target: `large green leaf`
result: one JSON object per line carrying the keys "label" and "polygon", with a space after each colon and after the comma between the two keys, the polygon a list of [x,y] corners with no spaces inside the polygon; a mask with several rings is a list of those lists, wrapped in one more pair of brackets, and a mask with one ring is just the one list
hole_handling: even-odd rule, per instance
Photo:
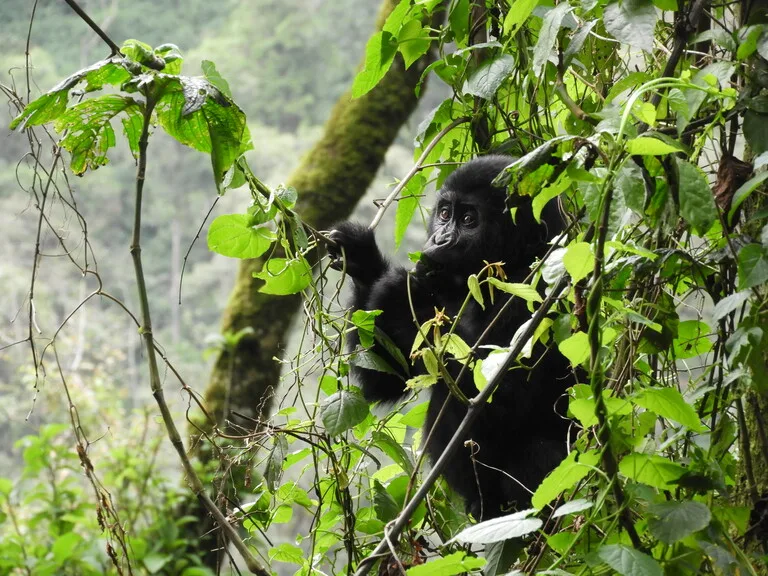
{"label": "large green leaf", "polygon": [[156,107],[157,116],[161,125],[170,135],[183,144],[200,151],[210,153],[216,186],[220,189],[226,173],[243,153],[253,147],[243,111],[228,98],[215,86],[206,79],[201,77],[172,76],[158,73],[157,78],[162,87]]}
{"label": "large green leaf", "polygon": [[590,244],[586,242],[574,242],[569,245],[563,258],[563,262],[574,283],[588,276],[594,267],[594,256],[592,253],[592,248]]}
{"label": "large green leaf", "polygon": [[686,471],[681,465],[661,456],[638,453],[631,453],[623,458],[619,465],[619,470],[624,476],[641,483],[660,489],[667,490],[673,487],[675,482]]}
{"label": "large green leaf", "polygon": [[677,159],[677,164],[679,172],[679,191],[680,215],[690,224],[697,235],[702,236],[711,228],[717,218],[717,211],[711,189],[704,175],[700,169],[689,162]]}
{"label": "large green leaf", "polygon": [[213,221],[209,229],[207,238],[209,249],[224,256],[245,259],[259,257],[267,251],[276,237],[275,233],[265,225],[253,226],[253,218],[247,214],[229,214],[219,216]]}
{"label": "large green leaf", "polygon": [[752,243],[741,248],[738,255],[738,266],[739,290],[745,290],[768,282],[768,249],[760,244]]}
{"label": "large green leaf", "polygon": [[532,496],[531,503],[536,509],[541,509],[557,497],[560,493],[573,487],[578,482],[589,474],[599,461],[599,455],[593,451],[581,454],[577,450],[573,450],[541,483]]}
{"label": "large green leaf", "polygon": [[65,111],[69,96],[69,91],[82,81],[86,82],[84,90],[88,92],[100,89],[105,85],[119,85],[130,78],[131,74],[125,67],[125,58],[119,55],[102,60],[76,72],[68,77],[27,105],[20,115],[13,120],[9,126],[11,130],[18,128],[22,129],[28,125],[41,125],[57,118]]}
{"label": "large green leaf", "polygon": [[650,556],[631,547],[619,544],[613,544],[600,547],[598,551],[599,557],[618,573],[623,576],[664,576],[664,573],[660,565]]}
{"label": "large green leaf", "polygon": [[320,414],[328,436],[336,436],[364,421],[369,412],[368,403],[362,395],[356,392],[342,390],[325,399],[321,405]]}
{"label": "large green leaf", "polygon": [[274,258],[267,260],[262,271],[254,273],[253,276],[267,282],[258,290],[263,293],[278,295],[287,295],[299,292],[308,286],[312,279],[311,266],[302,256],[289,260],[282,258]]}
{"label": "large green leaf", "polygon": [[542,68],[546,63],[551,55],[557,40],[557,35],[562,23],[564,16],[573,9],[567,2],[561,2],[548,12],[544,19],[534,51],[532,67],[534,76],[539,76]]}
{"label": "large green leaf", "polygon": [[59,132],[66,132],[66,136],[61,140],[60,145],[71,153],[71,169],[76,174],[81,174],[88,169],[95,169],[108,163],[107,151],[115,145],[115,135],[110,121],[122,112],[127,115],[129,126],[136,122],[141,124],[143,105],[132,98],[115,94],[101,96],[86,100],[70,108],[56,120],[54,127]]}
{"label": "large green leaf", "polygon": [[671,544],[681,540],[694,533],[707,527],[711,519],[710,509],[702,502],[686,501],[679,502],[671,501],[651,505],[648,510],[656,517],[649,519],[648,525],[653,535],[664,543]]}
{"label": "large green leaf", "polygon": [[682,396],[675,388],[647,388],[632,397],[632,401],[636,404],[647,409],[664,418],[680,423],[692,430],[700,432],[704,429],[695,410]]}
{"label": "large green leaf", "polygon": [[655,27],[658,17],[656,9],[650,0],[624,0],[607,5],[604,10],[604,24],[607,31],[618,40],[633,47],[652,54]]}
{"label": "large green leaf", "polygon": [[367,43],[364,68],[355,77],[352,88],[352,98],[357,98],[365,94],[375,87],[388,71],[394,59],[398,46],[397,41],[391,32],[384,30],[371,37]]}
{"label": "large green leaf", "polygon": [[433,559],[423,564],[414,566],[407,569],[407,576],[452,576],[475,571],[484,566],[487,561],[483,558],[468,556],[465,551],[457,551],[446,556]]}
{"label": "large green leaf", "polygon": [[514,69],[515,61],[513,57],[505,54],[493,59],[489,60],[483,62],[478,69],[474,71],[464,84],[462,90],[463,94],[468,94],[489,100],[493,97],[498,89]]}
{"label": "large green leaf", "polygon": [[538,0],[516,0],[511,6],[505,18],[503,26],[504,33],[510,35],[519,29],[522,24],[526,21],[540,1]]}

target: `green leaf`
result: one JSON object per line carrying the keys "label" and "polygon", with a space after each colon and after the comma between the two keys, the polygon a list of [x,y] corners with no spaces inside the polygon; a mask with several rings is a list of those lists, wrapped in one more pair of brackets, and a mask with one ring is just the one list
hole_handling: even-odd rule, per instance
{"label": "green leaf", "polygon": [[664,155],[683,151],[682,146],[675,146],[656,138],[648,136],[646,137],[641,137],[630,140],[626,143],[626,149],[629,154],[634,155]]}
{"label": "green leaf", "polygon": [[755,176],[750,179],[738,188],[734,194],[732,200],[731,208],[729,211],[728,217],[729,221],[732,221],[734,215],[743,202],[768,178],[768,169]]}
{"label": "green leaf", "polygon": [[0,495],[6,496],[10,494],[13,488],[13,481],[8,478],[0,477]]}
{"label": "green leaf", "polygon": [[638,453],[631,453],[623,458],[619,465],[620,473],[633,480],[659,489],[666,490],[673,488],[675,483],[686,470],[681,465],[661,456]]}
{"label": "green leaf", "polygon": [[375,353],[369,350],[362,350],[364,351],[359,351],[352,357],[351,362],[354,366],[365,369],[388,373],[393,375],[400,376],[385,360]]}
{"label": "green leaf", "polygon": [[419,428],[424,424],[429,406],[429,402],[425,401],[418,404],[409,410],[400,420],[401,423],[415,428]]}
{"label": "green leaf", "polygon": [[402,53],[406,70],[422,56],[428,52],[432,41],[429,34],[429,30],[423,27],[421,23],[417,18],[404,23],[397,35],[398,49]]}
{"label": "green leaf", "polygon": [[209,249],[224,256],[243,259],[257,258],[266,252],[276,237],[275,233],[265,225],[252,226],[252,216],[245,214],[228,214],[219,216],[211,223],[208,233],[207,240]]}
{"label": "green leaf", "polygon": [[615,188],[623,195],[626,206],[632,210],[637,214],[642,216],[645,212],[645,200],[646,192],[642,172],[640,168],[631,158],[627,158],[622,164],[617,173],[614,183]]}
{"label": "green leaf", "polygon": [[373,502],[377,517],[384,522],[388,522],[394,519],[400,511],[400,507],[395,499],[386,489],[379,480],[374,479],[374,491]]}
{"label": "green leaf", "polygon": [[271,492],[275,492],[279,487],[283,471],[283,464],[289,448],[285,435],[278,434],[273,437],[273,446],[269,454],[265,468],[264,478],[267,486]]}
{"label": "green leaf", "polygon": [[738,256],[738,266],[739,290],[745,290],[768,282],[768,252],[765,247],[759,244],[752,243],[740,248]]}
{"label": "green leaf", "polygon": [[313,278],[310,265],[303,257],[290,260],[283,258],[274,258],[267,260],[262,270],[252,275],[266,282],[258,291],[263,293],[278,295],[287,295],[299,292],[308,286]]}
{"label": "green leaf", "polygon": [[547,13],[544,19],[534,51],[532,68],[534,76],[539,76],[542,68],[546,63],[552,53],[554,47],[557,40],[557,35],[562,23],[563,17],[573,9],[566,1],[558,4]]}
{"label": "green leaf", "polygon": [[707,337],[711,330],[706,323],[694,320],[679,322],[677,336],[673,342],[675,355],[679,359],[691,358],[705,353],[712,349],[712,341]]}
{"label": "green leaf", "polygon": [[26,106],[19,116],[18,116],[10,123],[9,128],[11,131],[17,129],[22,130],[28,126],[41,125],[57,118],[65,111],[68,100],[68,92],[65,90],[56,92],[44,94]]}
{"label": "green leaf", "polygon": [[321,419],[328,435],[336,436],[350,429],[365,420],[369,413],[369,407],[367,402],[361,394],[355,392],[342,390],[325,399],[322,403],[320,410]]}
{"label": "green leaf", "polygon": [[271,561],[285,562],[294,564],[303,565],[305,561],[304,559],[305,555],[304,551],[298,546],[286,542],[274,547],[269,550],[269,557]]}
{"label": "green leaf", "polygon": [[563,258],[563,262],[574,283],[575,283],[588,276],[594,267],[594,258],[591,245],[586,242],[574,242],[567,247],[566,252]]}
{"label": "green leaf", "polygon": [[370,348],[374,343],[375,318],[381,314],[382,310],[376,310],[368,311],[360,309],[355,311],[352,315],[351,318],[352,323],[357,327],[361,345],[366,348]]}
{"label": "green leaf", "polygon": [[744,114],[743,127],[744,136],[756,156],[768,150],[768,130],[765,130],[766,123],[768,122],[768,114],[762,114],[749,110]]}
{"label": "green leaf", "polygon": [[679,423],[694,431],[701,432],[705,430],[694,408],[684,400],[680,392],[673,388],[646,388],[631,398],[634,403],[649,410],[662,417]]}
{"label": "green leaf", "polygon": [[763,26],[759,25],[752,26],[749,26],[739,32],[740,42],[737,51],[736,56],[738,60],[744,60],[754,54],[757,48],[758,41],[763,31]]}
{"label": "green leaf", "polygon": [[423,564],[410,567],[406,571],[407,576],[452,576],[478,570],[485,565],[486,560],[482,558],[467,556],[466,551],[458,551],[446,556],[431,560]]}
{"label": "green leaf", "polygon": [[564,491],[573,487],[582,479],[586,477],[599,462],[599,455],[594,451],[581,454],[576,450],[572,450],[565,458],[553,471],[548,474],[537,488],[532,497],[531,504],[535,509],[542,509]]}
{"label": "green leaf", "polygon": [[651,532],[657,539],[667,544],[672,544],[681,540],[694,533],[707,527],[711,520],[711,514],[709,508],[701,502],[687,501],[677,502],[672,501],[649,505],[649,512],[657,518],[649,518],[648,525]]}
{"label": "green leaf", "polygon": [[384,30],[370,37],[367,44],[364,68],[357,75],[354,80],[352,90],[352,98],[358,98],[365,94],[375,87],[384,76],[390,68],[397,50],[398,44],[392,33]]}
{"label": "green leaf", "polygon": [[557,197],[570,187],[572,182],[571,178],[564,172],[555,182],[546,186],[537,193],[534,197],[531,206],[534,217],[537,223],[541,223],[541,213],[543,209],[549,201]]}
{"label": "green leaf", "polygon": [[75,532],[67,532],[56,538],[53,544],[52,549],[54,561],[59,565],[63,565],[68,559],[72,557],[77,546],[82,542],[83,538]]}
{"label": "green leaf", "polygon": [[714,307],[712,313],[712,318],[713,322],[717,322],[742,306],[752,295],[751,291],[746,290],[740,292],[734,293],[720,300]]}
{"label": "green leaf", "polygon": [[599,557],[618,573],[623,576],[664,576],[664,573],[660,565],[650,556],[631,547],[619,544],[603,545],[598,551]]}
{"label": "green leaf", "polygon": [[151,552],[142,559],[144,565],[151,575],[159,572],[167,563],[173,559],[172,555]]}
{"label": "green leaf", "polygon": [[540,0],[516,0],[511,6],[504,20],[503,29],[505,35],[510,36],[515,33],[528,18],[538,4]]}
{"label": "green leaf", "polygon": [[82,81],[86,81],[85,91],[89,92],[102,88],[105,84],[118,85],[131,78],[131,73],[123,66],[125,59],[118,55],[95,63],[71,75],[27,105],[20,115],[11,122],[9,127],[12,131],[17,128],[22,129],[29,125],[41,125],[57,118],[66,110],[69,91]]}
{"label": "green leaf", "polygon": [[218,89],[229,98],[232,98],[231,90],[228,83],[220,74],[212,61],[206,60],[201,61],[201,68],[207,81]]}
{"label": "green leaf", "polygon": [[108,163],[107,151],[115,145],[115,135],[110,121],[124,111],[131,118],[138,117],[141,123],[142,106],[132,98],[116,95],[105,95],[84,101],[70,108],[56,120],[54,127],[59,132],[68,132],[59,144],[71,153],[71,169],[76,174],[81,174],[89,168],[93,170]]}
{"label": "green leaf", "polygon": [[216,87],[204,78],[158,74],[157,79],[163,82],[163,88],[156,106],[158,121],[166,132],[181,143],[200,151],[210,153],[215,183],[220,192],[226,174],[241,155],[253,147],[243,111]]}
{"label": "green leaf", "polygon": [[503,292],[511,294],[529,302],[539,303],[543,301],[541,295],[530,285],[523,283],[511,283],[503,282],[497,278],[491,276],[487,281],[492,285]]}
{"label": "green leaf", "polygon": [[593,507],[593,503],[585,499],[576,499],[559,506],[552,514],[551,518],[556,518],[583,511]]}
{"label": "green leaf", "polygon": [[703,236],[712,226],[717,218],[717,211],[712,192],[706,178],[699,168],[688,161],[677,159],[677,164],[679,172],[679,192],[680,214],[692,227],[698,236]]}
{"label": "green leaf", "polygon": [[462,48],[466,46],[468,42],[469,25],[470,15],[470,0],[456,0],[450,4],[450,11],[448,15],[448,19],[450,24],[450,29],[453,33],[455,41],[458,47]]}
{"label": "green leaf", "polygon": [[378,431],[374,431],[371,438],[373,444],[389,457],[405,471],[409,476],[413,471],[413,464],[408,454],[400,443],[399,443],[388,434]]}
{"label": "green leaf", "polygon": [[416,175],[407,183],[397,203],[394,237],[395,239],[395,249],[399,248],[414,214],[419,205],[419,196],[423,191],[426,181],[422,175]]}
{"label": "green leaf", "polygon": [[611,102],[622,93],[626,91],[639,86],[653,79],[652,75],[646,72],[631,72],[616,82],[610,89],[606,98],[606,104]]}
{"label": "green leaf", "polygon": [[468,286],[471,296],[476,300],[483,310],[485,309],[484,304],[484,300],[482,292],[480,288],[479,280],[476,274],[473,274],[468,277]]}
{"label": "green leaf", "polygon": [[543,522],[537,518],[527,518],[536,510],[530,509],[486,521],[467,527],[451,540],[467,544],[487,544],[524,536],[536,531],[542,526]]}
{"label": "green leaf", "polygon": [[492,99],[498,89],[507,77],[508,78],[514,69],[515,59],[507,53],[496,58],[484,61],[477,70],[474,71],[464,84],[462,90],[463,93],[479,97],[488,100]]}
{"label": "green leaf", "polygon": [[581,364],[590,357],[590,345],[588,336],[586,333],[579,331],[564,340],[558,344],[559,351],[570,361],[573,366],[577,366]]}
{"label": "green leaf", "polygon": [[604,10],[604,27],[616,39],[635,48],[641,49],[649,54],[653,52],[653,43],[655,28],[658,17],[656,9],[650,0],[625,0],[617,2],[607,5]]}

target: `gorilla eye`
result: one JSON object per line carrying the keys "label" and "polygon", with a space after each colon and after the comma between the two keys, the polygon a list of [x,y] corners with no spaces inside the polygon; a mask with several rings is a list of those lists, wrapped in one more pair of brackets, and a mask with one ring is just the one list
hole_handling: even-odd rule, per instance
{"label": "gorilla eye", "polygon": [[444,222],[449,220],[450,218],[450,210],[446,207],[444,207],[439,210],[438,216],[440,220]]}
{"label": "gorilla eye", "polygon": [[473,225],[475,222],[475,215],[470,212],[468,212],[463,215],[462,219],[462,223],[465,225]]}

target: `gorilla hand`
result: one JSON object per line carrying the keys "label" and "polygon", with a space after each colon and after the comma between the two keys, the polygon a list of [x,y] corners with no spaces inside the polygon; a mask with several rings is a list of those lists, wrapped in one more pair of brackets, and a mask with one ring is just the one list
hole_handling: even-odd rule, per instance
{"label": "gorilla hand", "polygon": [[328,253],[331,259],[331,268],[340,271],[345,269],[347,274],[357,282],[366,285],[370,285],[377,281],[388,268],[388,264],[377,246],[373,231],[364,225],[357,223],[346,221],[334,226],[329,235],[334,244],[328,246]]}

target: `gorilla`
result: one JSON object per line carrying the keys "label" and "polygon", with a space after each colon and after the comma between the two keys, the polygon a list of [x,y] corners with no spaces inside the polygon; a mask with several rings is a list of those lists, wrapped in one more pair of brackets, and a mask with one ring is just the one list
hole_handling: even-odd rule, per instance
{"label": "gorilla", "polygon": [[[339,222],[329,234],[335,245],[328,248],[333,269],[343,269],[353,280],[352,309],[381,310],[375,324],[408,359],[419,326],[441,310],[454,321],[469,291],[467,279],[488,263],[502,262],[508,282],[522,282],[535,258],[545,255],[548,239],[563,230],[563,221],[555,202],[548,203],[538,224],[532,215],[530,198],[516,199],[517,208],[511,214],[506,189],[493,186],[493,181],[513,159],[496,155],[476,158],[454,171],[438,191],[420,261],[411,272],[388,261],[378,249],[372,229],[352,222]],[[530,493],[566,454],[567,421],[554,406],[568,387],[576,383],[568,362],[555,348],[538,343],[529,363],[509,370],[487,406],[468,430],[463,447],[457,450],[443,473],[448,484],[465,499],[467,511],[479,520],[496,517],[511,509],[529,505]],[[430,400],[425,427],[425,440],[438,421],[425,449],[433,462],[440,456],[467,411],[466,405],[451,394],[445,382],[440,381],[430,388]],[[353,366],[353,374],[368,402],[394,402],[408,391],[404,385],[408,377],[378,337],[371,350],[386,360],[397,374]],[[474,345],[511,296],[495,290],[493,300],[483,284],[485,309],[472,298],[453,329],[470,347]],[[531,316],[524,301],[516,297],[491,327],[478,350],[478,358],[486,357],[492,346],[508,346],[518,327]],[[456,385],[468,399],[478,393],[469,369]],[[454,382],[460,373],[461,363],[451,360],[446,367]],[[418,359],[409,376],[427,373],[424,364]],[[359,347],[357,333],[351,337],[353,347]]]}

